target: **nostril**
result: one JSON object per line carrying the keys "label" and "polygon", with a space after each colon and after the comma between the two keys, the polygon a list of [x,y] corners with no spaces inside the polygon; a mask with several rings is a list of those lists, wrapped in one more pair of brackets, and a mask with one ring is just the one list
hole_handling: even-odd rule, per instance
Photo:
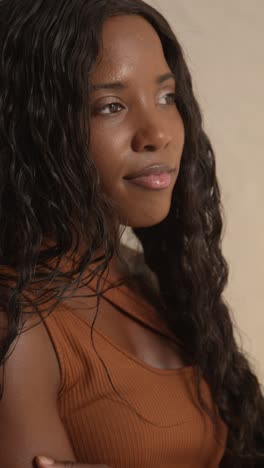
{"label": "nostril", "polygon": [[153,145],[146,145],[145,147],[144,145],[144,150],[150,152],[152,152],[156,150],[155,146]]}

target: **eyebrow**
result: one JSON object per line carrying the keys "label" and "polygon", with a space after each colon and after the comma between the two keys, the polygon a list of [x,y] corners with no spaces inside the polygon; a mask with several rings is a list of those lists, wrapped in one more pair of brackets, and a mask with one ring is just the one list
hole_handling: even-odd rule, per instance
{"label": "eyebrow", "polygon": [[[124,82],[118,81],[114,81],[116,82],[100,83],[92,85],[91,90],[95,91],[103,89],[107,89],[122,90],[128,88],[128,84]],[[172,79],[176,82],[176,78],[173,73],[169,72],[169,73],[164,74],[157,77],[155,81],[157,84],[161,84],[170,79]]]}

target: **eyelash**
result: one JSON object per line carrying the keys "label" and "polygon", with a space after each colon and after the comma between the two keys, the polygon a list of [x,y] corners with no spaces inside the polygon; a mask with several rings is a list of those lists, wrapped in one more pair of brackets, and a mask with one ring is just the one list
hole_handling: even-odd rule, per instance
{"label": "eyelash", "polygon": [[[95,112],[95,114],[107,115],[111,115],[118,114],[124,107],[121,103],[117,102],[112,102],[96,109]],[[166,104],[169,105],[174,105],[176,101],[176,93],[169,93],[167,94],[161,97],[171,98],[170,99],[172,100]],[[122,109],[116,112],[103,113],[104,110],[108,108],[110,108],[110,106],[120,106]],[[165,103],[164,105],[166,105]]]}
{"label": "eyelash", "polygon": [[172,102],[168,103],[172,105],[173,104],[175,104],[176,100],[176,94],[175,92],[173,93],[169,93],[165,95],[164,96],[164,97],[171,98],[172,98]]}
{"label": "eyelash", "polygon": [[[125,108],[124,107],[121,103],[117,102],[113,102],[108,104],[107,104],[98,109],[98,113],[102,113],[103,110],[109,108],[109,110],[111,106],[120,106],[121,108]],[[111,114],[109,115],[114,114],[119,112],[119,111],[117,112],[109,112],[108,115]],[[108,114],[105,114],[103,115],[107,115]]]}

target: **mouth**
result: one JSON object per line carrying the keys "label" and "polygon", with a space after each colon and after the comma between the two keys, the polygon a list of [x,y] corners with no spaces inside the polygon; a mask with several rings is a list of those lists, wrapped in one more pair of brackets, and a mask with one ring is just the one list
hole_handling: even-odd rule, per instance
{"label": "mouth", "polygon": [[157,164],[145,168],[139,171],[130,174],[124,177],[124,179],[130,182],[135,185],[154,190],[160,190],[168,188],[171,184],[173,174],[176,173],[176,169],[163,164]]}
{"label": "mouth", "polygon": [[124,177],[124,179],[129,180],[140,177],[148,176],[153,175],[158,175],[164,173],[170,173],[175,171],[175,169],[163,164],[156,164],[154,165],[148,166],[142,169],[135,172],[129,174]]}

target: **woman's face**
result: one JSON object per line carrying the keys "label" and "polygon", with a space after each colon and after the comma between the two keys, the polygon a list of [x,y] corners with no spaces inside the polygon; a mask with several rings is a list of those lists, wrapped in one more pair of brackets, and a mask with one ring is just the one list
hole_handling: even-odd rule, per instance
{"label": "woman's face", "polygon": [[[184,141],[184,129],[182,120],[174,102],[177,85],[164,56],[161,41],[152,26],[140,16],[119,16],[108,19],[104,24],[102,39],[103,47],[92,75],[91,113],[90,130],[91,128],[90,151],[98,169],[103,190],[115,203],[121,216],[122,223],[134,227],[147,227],[161,222],[167,215],[170,209],[172,192],[178,175]],[[141,174],[148,167],[154,168],[154,173]]]}

